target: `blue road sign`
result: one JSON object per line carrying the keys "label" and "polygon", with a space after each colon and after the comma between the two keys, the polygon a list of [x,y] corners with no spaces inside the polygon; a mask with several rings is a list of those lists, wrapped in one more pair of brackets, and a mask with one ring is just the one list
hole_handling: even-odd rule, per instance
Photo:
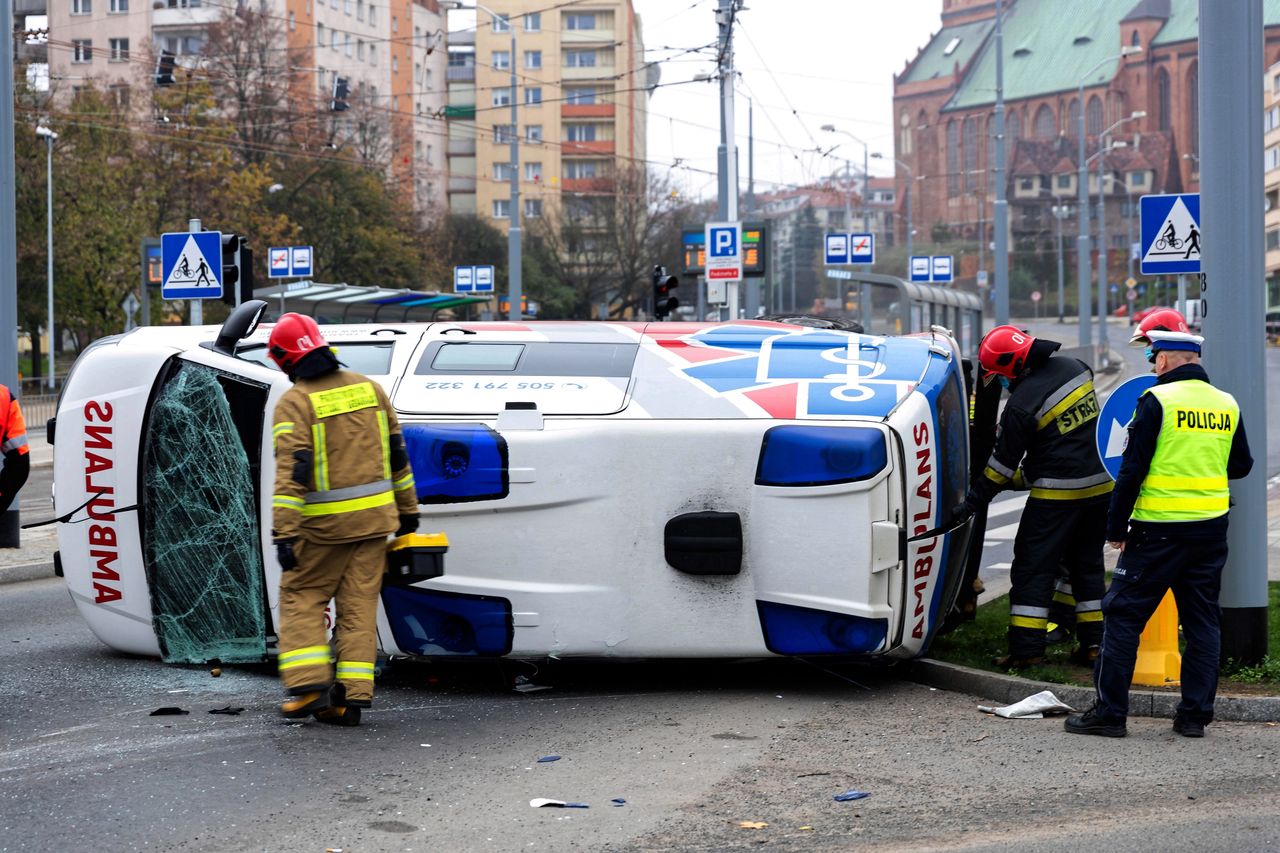
{"label": "blue road sign", "polygon": [[1112,281],[1109,285],[1109,290],[1111,293],[1115,293],[1119,292],[1119,285]]}
{"label": "blue road sign", "polygon": [[723,225],[710,225],[708,229],[709,237],[707,251],[709,260],[724,260],[737,259],[739,255],[739,227],[735,224],[725,224]]}
{"label": "blue road sign", "polygon": [[825,265],[840,265],[849,263],[849,235],[842,233],[827,233],[825,237]]}
{"label": "blue road sign", "polygon": [[473,279],[474,292],[481,293],[492,293],[494,290],[494,266],[490,265],[482,265],[474,267]]}
{"label": "blue road sign", "polygon": [[953,256],[932,256],[931,261],[931,280],[936,283],[948,283],[953,281]]}
{"label": "blue road sign", "polygon": [[1127,445],[1127,428],[1134,414],[1139,397],[1147,390],[1156,384],[1155,374],[1146,374],[1129,379],[1114,389],[1099,413],[1096,428],[1096,442],[1099,454],[1106,469],[1114,480],[1118,475],[1124,450]]}
{"label": "blue road sign", "polygon": [[296,246],[290,248],[290,264],[292,277],[310,277],[313,273],[313,251],[311,246]]}
{"label": "blue road sign", "polygon": [[213,231],[162,233],[161,244],[162,268],[162,297],[166,299],[216,299],[222,296],[221,232]]}
{"label": "blue road sign", "polygon": [[271,247],[268,251],[268,266],[269,278],[290,277],[290,247]]}
{"label": "blue road sign", "polygon": [[912,256],[909,260],[909,277],[911,282],[929,282],[931,278],[931,258],[928,256]]}
{"label": "blue road sign", "polygon": [[454,291],[458,293],[469,293],[474,291],[475,279],[475,266],[454,266]]}
{"label": "blue road sign", "polygon": [[867,233],[851,233],[849,238],[850,264],[875,264],[875,239],[873,234]]}
{"label": "blue road sign", "polygon": [[1162,195],[1148,195],[1140,197],[1141,259],[1141,272],[1145,274],[1176,273],[1201,273],[1201,243],[1199,222],[1200,194],[1167,194]]}

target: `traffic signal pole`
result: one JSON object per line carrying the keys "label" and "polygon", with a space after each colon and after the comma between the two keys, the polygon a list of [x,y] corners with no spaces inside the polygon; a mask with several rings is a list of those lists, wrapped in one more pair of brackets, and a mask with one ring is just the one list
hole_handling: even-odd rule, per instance
{"label": "traffic signal pole", "polygon": [[1202,262],[1204,363],[1214,384],[1236,397],[1254,461],[1252,474],[1229,485],[1233,502],[1228,535],[1229,555],[1223,574],[1220,594],[1222,658],[1249,665],[1258,663],[1267,653],[1268,632],[1267,473],[1266,375],[1264,325],[1259,315],[1265,303],[1262,140],[1263,21],[1261,0],[1200,0],[1199,64],[1201,227],[1209,235]]}
{"label": "traffic signal pole", "polygon": [[[721,145],[718,154],[719,178],[718,215],[721,222],[737,222],[739,218],[737,163],[734,104],[734,78],[732,33],[735,13],[742,8],[742,0],[720,0],[715,16],[719,29],[719,73],[721,108]],[[739,312],[739,282],[728,282],[727,287],[729,320],[737,320]]]}

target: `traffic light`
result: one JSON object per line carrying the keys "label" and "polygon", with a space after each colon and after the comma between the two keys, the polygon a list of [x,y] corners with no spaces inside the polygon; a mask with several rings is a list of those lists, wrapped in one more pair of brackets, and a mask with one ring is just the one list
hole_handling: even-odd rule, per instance
{"label": "traffic light", "polygon": [[339,112],[349,110],[349,81],[347,77],[335,76],[333,84],[330,108],[330,112]]}
{"label": "traffic light", "polygon": [[172,52],[167,50],[163,50],[158,58],[155,76],[155,86],[161,87],[174,85],[175,81],[176,55]]}
{"label": "traffic light", "polygon": [[233,307],[253,299],[254,281],[252,259],[252,252],[245,237],[233,234],[223,233],[221,239],[223,289],[221,301]]}
{"label": "traffic light", "polygon": [[659,320],[664,319],[678,307],[679,302],[674,293],[678,286],[678,277],[667,274],[665,267],[656,264],[653,270],[654,308],[654,317]]}

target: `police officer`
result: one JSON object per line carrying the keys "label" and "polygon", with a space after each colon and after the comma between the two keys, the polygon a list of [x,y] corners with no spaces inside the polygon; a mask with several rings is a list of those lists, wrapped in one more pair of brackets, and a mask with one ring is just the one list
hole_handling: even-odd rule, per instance
{"label": "police officer", "polygon": [[[283,683],[291,698],[280,706],[286,718],[314,716],[321,721],[342,725],[358,725],[362,708],[371,705],[377,644],[376,614],[388,534],[406,535],[418,527],[418,506],[412,473],[396,416],[382,387],[362,375],[342,368],[312,318],[287,312],[272,329],[268,343],[269,355],[294,383],[276,405],[273,422],[277,467],[273,500],[273,536],[281,570],[278,666]],[[335,602],[336,683],[326,631],[325,608],[332,598]]]}
{"label": "police officer", "polygon": [[1168,590],[1172,588],[1186,641],[1181,673],[1182,696],[1172,730],[1186,737],[1203,737],[1205,725],[1212,721],[1220,652],[1219,595],[1221,572],[1227,556],[1227,531],[1230,496],[1227,480],[1247,476],[1253,465],[1236,399],[1213,386],[1198,360],[1203,339],[1187,332],[1151,331],[1147,334],[1158,383],[1139,399],[1108,514],[1107,540],[1122,552],[1103,604],[1107,625],[1094,673],[1097,701],[1085,714],[1069,716],[1063,725],[1068,732],[1113,737],[1125,736],[1128,701],[1140,633]]}
{"label": "police officer", "polygon": [[1000,420],[996,444],[982,475],[974,479],[960,512],[968,513],[987,503],[1002,490],[1025,483],[1031,489],[1014,542],[1008,655],[995,659],[997,666],[1013,668],[1043,663],[1050,605],[1060,564],[1066,569],[1074,596],[1078,645],[1071,660],[1088,665],[1096,656],[1102,633],[1101,598],[1105,587],[1102,548],[1108,497],[1113,484],[1096,451],[1094,435],[1098,408],[1091,369],[1078,359],[1053,354],[1062,346],[1057,341],[1039,340],[1014,326],[996,326],[981,341],[978,358],[988,381],[995,377],[1011,391]]}
{"label": "police officer", "polygon": [[0,470],[0,513],[6,512],[29,477],[30,469],[30,450],[24,417],[17,399],[6,386],[0,384],[0,453],[3,457],[3,466]]}

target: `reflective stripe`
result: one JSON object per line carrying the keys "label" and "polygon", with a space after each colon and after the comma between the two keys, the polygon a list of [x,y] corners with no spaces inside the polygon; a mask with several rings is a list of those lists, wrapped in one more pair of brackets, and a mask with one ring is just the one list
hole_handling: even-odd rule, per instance
{"label": "reflective stripe", "polygon": [[287,495],[273,495],[272,502],[272,506],[276,507],[289,509],[302,510],[304,505],[303,499]]}
{"label": "reflective stripe", "polygon": [[367,662],[355,662],[338,660],[336,671],[336,678],[340,680],[374,680],[375,674],[375,664]]}
{"label": "reflective stripe", "polygon": [[1099,610],[1093,611],[1081,612],[1077,614],[1077,623],[1099,622],[1103,621],[1103,613]]}
{"label": "reflective stripe", "polygon": [[1001,463],[993,454],[987,461],[987,466],[1006,478],[1011,479],[1015,476],[1015,471]]}
{"label": "reflective stripe", "polygon": [[1210,512],[1214,511],[1227,512],[1229,508],[1229,496],[1219,497],[1147,497],[1139,496],[1135,503],[1135,509],[1159,511],[1163,510],[1176,511],[1199,511]]}
{"label": "reflective stripe", "polygon": [[1010,626],[1015,627],[1043,630],[1047,628],[1048,618],[1037,618],[1018,616],[1011,616],[1010,621]]}
{"label": "reflective stripe", "polygon": [[1078,500],[1109,493],[1113,490],[1114,482],[1109,482],[1088,488],[1067,490],[1059,489],[1043,489],[1031,488],[1030,497],[1051,500]]}
{"label": "reflective stripe", "polygon": [[338,514],[357,511],[391,504],[395,503],[395,495],[390,489],[379,494],[367,497],[321,503],[308,503],[301,510],[303,517],[311,517]]}
{"label": "reflective stripe", "polygon": [[1073,606],[1076,605],[1076,601],[1073,595],[1068,592],[1059,591],[1055,591],[1051,599],[1056,602]]}
{"label": "reflective stripe", "polygon": [[1011,614],[1020,616],[1041,617],[1048,618],[1050,609],[1046,608],[1020,605],[1011,605],[1010,610]]}
{"label": "reflective stripe", "polygon": [[393,486],[395,491],[402,491],[406,489],[414,488],[415,484],[412,472],[411,471],[395,481]]}
{"label": "reflective stripe", "polygon": [[1061,489],[1080,489],[1099,484],[1113,482],[1109,474],[1104,471],[1088,477],[1067,479],[1049,478],[1039,478],[1030,484],[1032,488]]}
{"label": "reflective stripe", "polygon": [[1010,482],[1010,478],[1003,475],[988,465],[984,470],[983,474],[989,479],[998,484],[1002,485]]}
{"label": "reflective stripe", "polygon": [[28,446],[28,438],[25,433],[20,435],[12,437],[0,444],[0,452],[6,453],[13,450]]}
{"label": "reflective stripe", "polygon": [[1037,424],[1037,429],[1043,429],[1055,421],[1082,399],[1093,393],[1092,381],[1075,390],[1040,419]]}
{"label": "reflective stripe", "polygon": [[317,418],[324,418],[378,406],[378,400],[371,381],[314,392],[308,395]]}
{"label": "reflective stripe", "polygon": [[1102,606],[1102,600],[1091,600],[1089,601],[1085,601],[1077,602],[1076,607],[1077,614],[1090,611],[1100,611]]}
{"label": "reflective stripe", "polygon": [[380,408],[377,414],[377,418],[380,437],[380,445],[382,452],[384,474],[383,477],[389,480],[392,475],[390,460],[389,435],[389,429],[387,413]]}
{"label": "reflective stripe", "polygon": [[1143,485],[1153,489],[1217,490],[1225,490],[1229,488],[1228,478],[1224,476],[1220,477],[1188,477],[1165,475],[1149,475],[1143,480]]}
{"label": "reflective stripe", "polygon": [[1040,408],[1035,414],[1039,427],[1043,427],[1047,421],[1056,417],[1055,409],[1070,395],[1079,390],[1082,384],[1092,382],[1090,374],[1086,372],[1081,372],[1072,381],[1061,386],[1047,397]]}
{"label": "reflective stripe", "polygon": [[305,497],[306,503],[316,503],[347,500],[381,494],[391,488],[390,480],[380,480],[371,483],[324,491],[308,492]]}
{"label": "reflective stripe", "polygon": [[331,654],[329,646],[310,646],[288,652],[281,653],[278,658],[278,667],[280,671],[298,667],[316,665],[328,665],[331,659]]}
{"label": "reflective stripe", "polygon": [[326,491],[329,486],[329,475],[328,471],[325,424],[319,423],[312,426],[314,460],[313,465],[313,481],[318,491]]}
{"label": "reflective stripe", "polygon": [[295,426],[295,422],[280,422],[273,427],[273,437],[277,437],[283,434],[292,433]]}
{"label": "reflective stripe", "polygon": [[1073,588],[1070,582],[1060,578],[1055,581],[1055,589],[1069,595],[1073,595]]}

